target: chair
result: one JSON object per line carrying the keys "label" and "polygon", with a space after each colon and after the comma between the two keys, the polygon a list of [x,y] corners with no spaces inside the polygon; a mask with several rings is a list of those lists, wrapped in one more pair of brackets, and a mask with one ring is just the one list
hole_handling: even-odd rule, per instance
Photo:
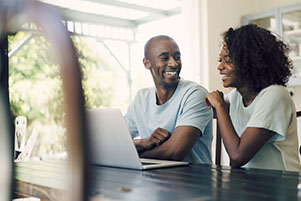
{"label": "chair", "polygon": [[27,120],[26,117],[22,116],[19,116],[15,118],[15,157],[16,159],[23,150],[25,145],[26,135]]}
{"label": "chair", "polygon": [[27,139],[26,131],[27,127],[27,121],[26,117],[22,116],[18,116],[15,120],[15,160],[20,161],[22,161],[29,160],[38,135],[38,131],[37,127],[34,127],[33,131],[28,139],[29,140],[25,140]]}
{"label": "chair", "polygon": [[220,133],[218,125],[217,117],[215,112],[214,110],[214,114],[213,119],[216,119],[216,132],[215,139],[216,137],[215,146],[215,165],[221,165],[221,153],[222,149],[221,151],[222,142]]}
{"label": "chair", "polygon": [[299,148],[300,160],[301,158],[301,135],[300,137],[301,133],[300,131],[301,129],[301,125],[300,124],[301,122],[298,124],[298,121],[301,121],[300,117],[301,117],[301,111],[297,111],[296,115],[297,117],[297,124],[298,134],[299,144]]}

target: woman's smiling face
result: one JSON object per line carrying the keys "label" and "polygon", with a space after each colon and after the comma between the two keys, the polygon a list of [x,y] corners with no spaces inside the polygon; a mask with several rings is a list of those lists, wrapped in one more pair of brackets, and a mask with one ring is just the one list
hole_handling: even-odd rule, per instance
{"label": "woman's smiling face", "polygon": [[225,44],[223,44],[220,54],[219,63],[217,67],[217,69],[221,72],[219,73],[223,76],[222,78],[223,86],[227,88],[228,87],[240,87],[235,85],[237,85],[237,79],[235,75],[235,67],[233,63],[230,59],[228,54],[229,52]]}

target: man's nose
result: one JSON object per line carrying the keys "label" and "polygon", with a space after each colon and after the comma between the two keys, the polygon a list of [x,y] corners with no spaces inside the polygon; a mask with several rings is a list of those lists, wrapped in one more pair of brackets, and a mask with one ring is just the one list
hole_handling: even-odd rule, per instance
{"label": "man's nose", "polygon": [[174,67],[178,65],[178,64],[175,59],[171,56],[170,58],[169,56],[168,66]]}

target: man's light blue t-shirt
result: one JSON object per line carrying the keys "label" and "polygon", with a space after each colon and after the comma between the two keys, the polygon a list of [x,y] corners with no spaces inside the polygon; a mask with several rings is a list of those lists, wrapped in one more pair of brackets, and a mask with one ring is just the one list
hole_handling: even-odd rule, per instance
{"label": "man's light blue t-shirt", "polygon": [[164,105],[156,105],[156,87],[142,89],[138,91],[134,100],[130,105],[125,116],[126,123],[133,138],[139,136],[143,138],[150,136],[155,129],[159,127],[169,131],[172,134],[175,128],[179,126],[192,126],[199,129],[201,131],[202,135],[197,141],[192,149],[183,160],[193,163],[211,164],[212,123],[212,119],[213,117],[212,112],[205,104],[205,95],[208,93],[206,89],[194,82],[185,80],[181,80],[174,94]]}

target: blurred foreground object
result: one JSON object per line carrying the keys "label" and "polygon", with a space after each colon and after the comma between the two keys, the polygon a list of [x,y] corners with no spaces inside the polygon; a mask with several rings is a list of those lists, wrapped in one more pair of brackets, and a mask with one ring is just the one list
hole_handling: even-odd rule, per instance
{"label": "blurred foreground object", "polygon": [[2,86],[0,86],[0,141],[0,162],[1,166],[0,181],[0,201],[4,201],[11,200],[11,195],[13,164],[13,151],[12,140],[13,142],[12,133],[12,129],[11,124],[9,120],[9,106],[5,100],[5,98],[2,91],[3,91]]}
{"label": "blurred foreground object", "polygon": [[[15,33],[26,23],[31,22],[35,23],[51,44],[57,60],[60,66],[60,73],[63,81],[64,103],[64,110],[66,115],[68,162],[68,172],[67,195],[65,199],[61,198],[57,198],[57,200],[79,201],[88,200],[88,171],[89,163],[86,142],[88,138],[83,135],[86,134],[86,120],[84,110],[84,100],[81,82],[81,77],[79,64],[75,55],[75,51],[69,35],[56,12],[48,7],[44,4],[33,0],[24,1],[10,0],[10,1],[0,1],[0,36],[10,33]],[[0,110],[1,114],[0,129],[0,159],[1,163],[0,194],[0,201],[11,200],[9,187],[13,177],[12,172],[13,150],[11,145],[13,142],[12,138],[13,134],[8,127],[10,125],[9,116],[9,106],[2,103],[7,97],[3,97],[0,101]]]}

